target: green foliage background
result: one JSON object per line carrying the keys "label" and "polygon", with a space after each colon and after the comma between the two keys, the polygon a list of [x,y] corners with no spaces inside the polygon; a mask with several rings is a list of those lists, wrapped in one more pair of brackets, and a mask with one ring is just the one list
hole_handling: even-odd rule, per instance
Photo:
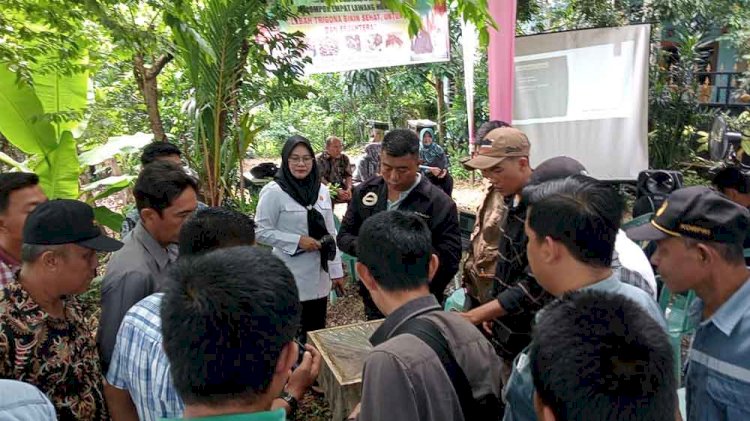
{"label": "green foliage background", "polygon": [[[34,74],[58,74],[66,77],[87,72],[91,77],[88,106],[83,111],[81,129],[73,136],[78,154],[101,146],[112,136],[152,131],[142,93],[134,75],[134,62],[139,58],[149,68],[165,57],[167,63],[158,74],[158,108],[166,136],[186,151],[186,163],[207,177],[203,132],[212,123],[196,119],[196,106],[208,106],[211,100],[206,94],[211,73],[205,68],[191,70],[189,57],[198,57],[205,46],[196,45],[191,52],[178,42],[181,23],[206,41],[220,30],[221,19],[211,22],[208,15],[196,20],[197,11],[254,3],[250,0],[183,0],[175,2],[160,0],[5,0],[0,17],[0,61],[13,71],[18,83],[34,84]],[[247,143],[256,156],[277,158],[284,139],[293,133],[307,136],[320,151],[328,135],[341,136],[347,148],[355,148],[367,140],[366,120],[388,121],[392,127],[403,127],[412,117],[439,120],[443,127],[441,142],[455,160],[466,154],[468,134],[459,19],[463,17],[478,23],[484,40],[488,26],[487,1],[455,0],[442,3],[451,10],[451,61],[444,63],[374,69],[301,78],[293,63],[271,78],[258,70],[270,59],[258,50],[250,50],[237,89],[225,91],[223,99],[209,106],[226,107],[228,119],[219,136],[209,140],[222,145],[219,171],[230,196],[238,179],[235,146]],[[697,51],[709,32],[722,29],[721,40],[735,47],[739,59],[750,60],[750,0],[660,0],[648,1],[570,0],[562,2],[518,0],[518,35],[645,22],[653,23],[654,46],[658,46],[663,27],[673,27],[682,39],[679,64],[668,68],[660,65],[660,49],[653,50],[649,102],[649,142],[652,167],[677,168],[701,158],[696,133],[706,129],[714,114],[698,104],[695,71],[702,59]],[[481,47],[475,74],[475,122],[488,120],[486,49]],[[286,0],[275,2],[260,21],[272,22],[278,18],[303,12],[308,0]],[[134,174],[138,169],[137,153],[119,152],[115,159],[123,173]],[[420,1],[386,1],[387,5],[408,17],[426,2]],[[6,155],[19,161],[27,158],[0,136]],[[92,180],[81,167],[82,183],[93,181],[110,168],[98,168]],[[440,116],[437,85],[444,82],[445,103]],[[73,120],[73,116],[61,111],[47,116],[62,122]],[[742,79],[740,87],[747,89],[750,78]],[[179,20],[168,26],[166,15]],[[253,123],[243,128],[241,121]]]}

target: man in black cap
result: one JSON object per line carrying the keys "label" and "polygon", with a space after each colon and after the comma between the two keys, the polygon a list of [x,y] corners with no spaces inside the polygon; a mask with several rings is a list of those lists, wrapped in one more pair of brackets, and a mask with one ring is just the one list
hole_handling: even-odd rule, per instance
{"label": "man in black cap", "polygon": [[667,198],[650,223],[626,231],[632,239],[640,241],[657,241],[657,249],[651,260],[658,270],[670,291],[677,293],[693,290],[699,298],[691,308],[691,321],[697,328],[690,352],[686,380],[688,421],[729,420],[750,419],[750,407],[746,404],[750,392],[750,287],[750,272],[744,262],[742,245],[747,232],[750,215],[748,209],[733,202],[722,194],[703,186],[694,186],[675,191]]}
{"label": "man in black cap", "polygon": [[17,379],[36,385],[51,399],[60,420],[109,420],[103,394],[102,374],[94,338],[95,327],[76,296],[86,291],[98,268],[98,251],[111,252],[119,249],[123,243],[105,236],[94,222],[94,212],[88,204],[74,200],[55,200],[40,204],[28,217],[24,227],[21,253],[22,267],[15,280],[0,290],[0,377]]}

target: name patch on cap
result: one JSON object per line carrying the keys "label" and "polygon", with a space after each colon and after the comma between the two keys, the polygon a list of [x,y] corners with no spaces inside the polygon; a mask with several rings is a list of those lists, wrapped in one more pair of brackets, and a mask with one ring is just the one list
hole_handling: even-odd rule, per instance
{"label": "name patch on cap", "polygon": [[679,225],[679,229],[683,231],[691,232],[697,234],[702,235],[708,238],[711,238],[711,232],[709,229],[702,227],[697,226],[690,224],[686,224],[682,223]]}

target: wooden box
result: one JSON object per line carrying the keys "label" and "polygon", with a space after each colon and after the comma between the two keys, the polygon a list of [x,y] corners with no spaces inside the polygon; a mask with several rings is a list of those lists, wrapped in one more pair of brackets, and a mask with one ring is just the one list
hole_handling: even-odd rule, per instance
{"label": "wooden box", "polygon": [[333,421],[341,421],[349,415],[361,398],[362,369],[366,358],[373,347],[369,341],[370,337],[383,321],[379,320],[308,332],[308,341],[319,350],[323,359],[318,380],[319,385],[323,390],[330,407]]}

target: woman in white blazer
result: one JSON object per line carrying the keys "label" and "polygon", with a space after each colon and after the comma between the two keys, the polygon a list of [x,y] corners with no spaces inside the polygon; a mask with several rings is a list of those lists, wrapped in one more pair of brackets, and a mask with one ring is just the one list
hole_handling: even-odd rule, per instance
{"label": "woman in white blazer", "polygon": [[256,213],[256,237],[258,242],[273,247],[273,254],[283,260],[294,275],[302,307],[300,339],[304,342],[308,331],[324,328],[326,323],[327,300],[333,281],[343,285],[344,279],[340,256],[334,240],[336,236],[332,203],[327,187],[322,185],[313,150],[308,140],[300,136],[292,136],[286,142],[282,151],[282,164],[274,180],[261,190]]}

